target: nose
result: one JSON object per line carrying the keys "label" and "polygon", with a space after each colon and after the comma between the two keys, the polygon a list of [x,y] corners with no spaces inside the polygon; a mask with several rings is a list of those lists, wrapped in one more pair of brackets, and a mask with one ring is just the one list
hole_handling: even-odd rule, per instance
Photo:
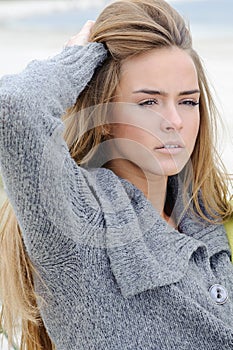
{"label": "nose", "polygon": [[179,132],[183,127],[183,121],[180,115],[177,110],[176,106],[174,105],[170,105],[165,109],[161,119],[161,130],[165,132],[169,132],[174,131]]}

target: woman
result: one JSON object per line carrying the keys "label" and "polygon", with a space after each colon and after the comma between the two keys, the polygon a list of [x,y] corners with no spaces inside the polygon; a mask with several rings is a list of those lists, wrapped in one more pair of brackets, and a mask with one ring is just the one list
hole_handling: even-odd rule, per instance
{"label": "woman", "polygon": [[[215,109],[200,60],[193,49],[190,34],[182,18],[164,0],[126,0],[113,3],[103,10],[95,24],[88,22],[80,33],[69,41],[66,48],[58,55],[42,62],[34,61],[20,75],[4,77],[1,82],[0,149],[2,172],[12,210],[7,203],[2,211],[1,254],[1,275],[2,321],[11,341],[14,327],[18,320],[22,325],[22,349],[97,349],[151,350],[160,349],[233,349],[233,268],[230,261],[230,250],[223,224],[233,213],[228,201],[227,180],[218,167],[212,132]],[[63,122],[59,119],[64,112]]]}

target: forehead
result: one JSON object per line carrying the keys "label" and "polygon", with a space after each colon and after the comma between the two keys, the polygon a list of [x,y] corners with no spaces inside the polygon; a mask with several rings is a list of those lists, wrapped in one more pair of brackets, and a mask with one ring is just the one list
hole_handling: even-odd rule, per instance
{"label": "forehead", "polygon": [[122,85],[135,88],[147,87],[163,89],[173,88],[182,91],[188,88],[198,88],[198,78],[195,65],[189,53],[181,49],[174,47],[167,48],[155,49],[128,59],[123,62],[121,68],[120,88]]}

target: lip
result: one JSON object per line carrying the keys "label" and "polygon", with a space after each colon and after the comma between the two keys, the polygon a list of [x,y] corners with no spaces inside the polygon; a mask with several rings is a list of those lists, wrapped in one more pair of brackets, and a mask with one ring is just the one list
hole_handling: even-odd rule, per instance
{"label": "lip", "polygon": [[184,148],[184,145],[179,141],[168,141],[163,143],[162,143],[158,146],[154,148],[157,149],[162,149],[166,147],[167,146],[174,146],[174,147],[176,146],[180,148]]}
{"label": "lip", "polygon": [[176,148],[155,148],[156,153],[158,153],[170,155],[174,155],[178,154],[183,151],[184,148],[180,147]]}
{"label": "lip", "polygon": [[[181,142],[168,142],[156,147],[155,146],[155,151],[164,154],[177,154],[181,152],[184,148],[184,146],[179,143]],[[165,147],[168,146],[167,148]],[[169,147],[170,146],[172,147]]]}

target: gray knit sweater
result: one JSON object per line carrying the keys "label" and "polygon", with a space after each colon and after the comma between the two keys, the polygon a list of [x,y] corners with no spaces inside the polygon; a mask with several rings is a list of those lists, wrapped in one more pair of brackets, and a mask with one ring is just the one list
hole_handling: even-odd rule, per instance
{"label": "gray knit sweater", "polygon": [[[25,246],[44,283],[35,277],[36,290],[47,302],[41,305],[42,317],[57,350],[221,350],[233,349],[233,267],[230,261],[230,251],[225,232],[222,226],[212,225],[193,218],[188,212],[182,217],[178,231],[169,227],[156,211],[140,190],[108,169],[85,169],[77,166],[71,158],[67,147],[62,138],[63,124],[59,118],[67,108],[75,103],[77,97],[90,80],[96,67],[106,59],[106,51],[101,44],[92,43],[83,48],[78,46],[67,48],[53,58],[42,61],[33,61],[21,74],[3,77],[0,83],[0,152],[1,168],[7,193],[14,207],[23,235]],[[169,182],[177,216],[180,210],[179,185],[178,177],[174,176]]]}

